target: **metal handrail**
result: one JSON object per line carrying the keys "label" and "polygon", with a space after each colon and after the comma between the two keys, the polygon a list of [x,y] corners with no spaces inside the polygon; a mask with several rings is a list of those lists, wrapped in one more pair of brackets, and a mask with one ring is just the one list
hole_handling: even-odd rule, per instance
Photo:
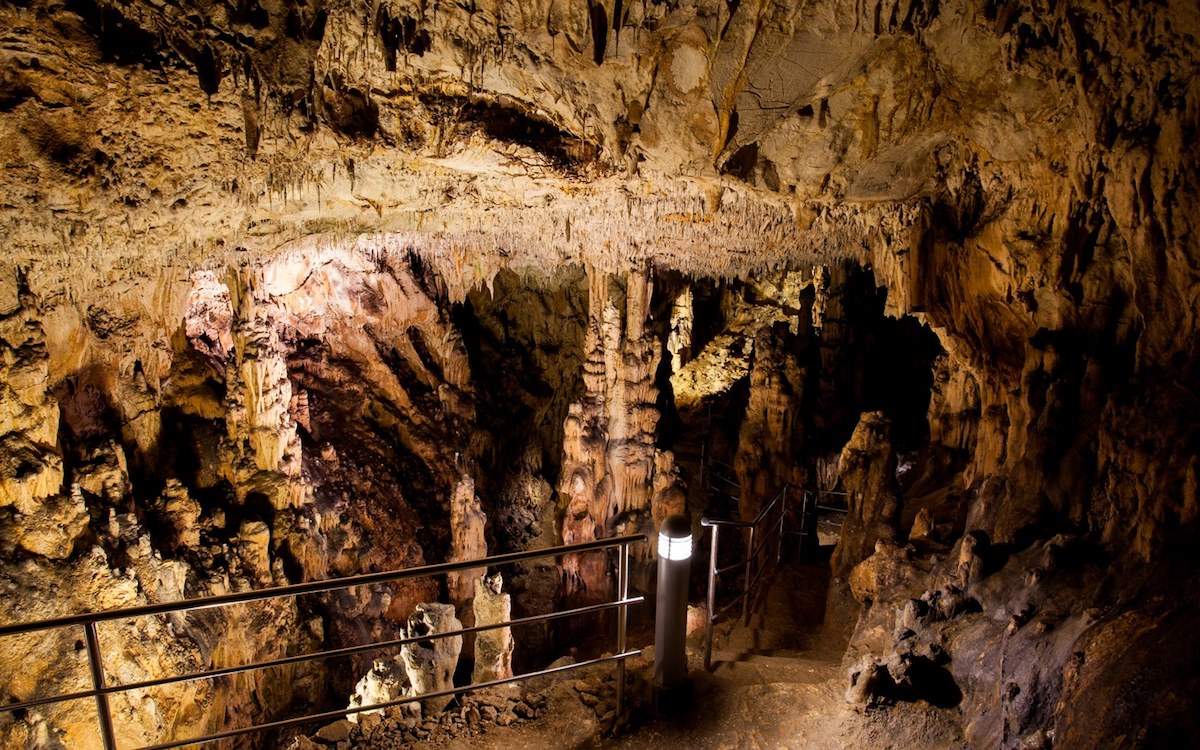
{"label": "metal handrail", "polygon": [[[817,490],[803,490],[802,503],[802,510],[800,516],[800,527],[797,533],[801,538],[801,543],[807,551],[814,549],[817,535],[818,516],[822,513],[838,514],[844,516],[849,513],[850,493],[841,491],[815,489]],[[828,497],[843,498],[847,506],[821,504],[821,497]],[[836,522],[839,526],[844,523],[844,519]]]}
{"label": "metal handrail", "polygon": [[[722,616],[740,602],[742,608],[741,617],[745,622],[749,621],[750,609],[756,588],[769,568],[758,558],[774,541],[776,566],[782,558],[783,538],[790,534],[800,534],[802,543],[810,543],[816,532],[813,520],[819,512],[849,513],[847,508],[819,504],[820,496],[833,496],[849,498],[849,493],[829,490],[804,490],[785,484],[772,500],[758,512],[752,521],[702,518],[701,525],[711,529],[707,601],[708,614],[705,631],[705,669],[711,669],[713,627]],[[722,528],[732,528],[747,532],[747,555],[732,564],[718,567],[719,551],[719,533]],[[737,570],[742,570],[741,590],[732,600],[718,609],[716,605],[717,578]],[[801,492],[800,529],[796,532],[787,531],[788,499],[792,491]],[[763,535],[756,545],[756,538],[769,518],[765,531],[773,533]],[[771,517],[777,506],[779,510],[778,518]]]}
{"label": "metal handrail", "polygon": [[[752,572],[763,550],[769,546],[771,537],[766,534],[756,546],[755,539],[761,525],[779,508],[778,520],[772,519],[768,529],[775,528],[776,564],[781,557],[787,507],[787,498],[790,487],[786,483],[768,504],[761,508],[752,521],[742,521],[702,517],[701,526],[711,528],[705,637],[705,651],[704,662],[706,670],[711,668],[713,627],[719,617],[740,601],[742,607],[741,618],[748,622],[750,611],[750,603],[754,589],[761,579],[765,566],[758,565],[756,574]],[[748,555],[730,566],[718,567],[719,549],[719,536],[721,528],[730,528],[746,531]],[[716,607],[716,583],[719,576],[740,568],[742,572],[741,592],[718,611]]]}
{"label": "metal handrail", "polygon": [[[625,659],[641,653],[641,649],[629,650],[626,645],[628,606],[645,602],[642,596],[629,597],[629,546],[647,539],[643,533],[542,549],[502,554],[489,557],[247,591],[188,600],[85,613],[0,626],[0,637],[77,626],[84,627],[93,689],[53,695],[0,706],[0,714],[37,706],[94,697],[105,750],[117,750],[108,698],[111,694],[268,668],[400,646],[411,643],[547,621],[617,608],[617,654],[510,677],[376,704],[324,712],[148,746],[140,750],[157,750],[194,745],[271,729],[276,729],[476,690],[612,661],[617,663],[618,676],[616,696],[618,716],[624,711]],[[96,632],[96,623],[198,610],[319,593],[360,586],[380,584],[476,568],[505,565],[539,558],[596,551],[618,547],[618,598],[608,602],[417,637],[400,638],[143,681],[113,685],[106,684],[102,656]]]}
{"label": "metal handrail", "polygon": [[706,516],[702,517],[700,525],[708,527],[720,526],[744,528],[750,528],[758,525],[783,497],[787,488],[785,484],[785,488],[778,493],[768,504],[761,509],[752,521],[741,521],[729,519],[713,519]]}
{"label": "metal handrail", "polygon": [[621,536],[570,545],[502,554],[473,560],[449,562],[403,569],[259,589],[201,598],[80,614],[0,626],[0,637],[32,631],[154,615],[219,607],[285,597],[327,592],[350,587],[387,583],[414,578],[426,577],[486,566],[497,566],[546,557],[611,548],[646,540],[644,534]]}

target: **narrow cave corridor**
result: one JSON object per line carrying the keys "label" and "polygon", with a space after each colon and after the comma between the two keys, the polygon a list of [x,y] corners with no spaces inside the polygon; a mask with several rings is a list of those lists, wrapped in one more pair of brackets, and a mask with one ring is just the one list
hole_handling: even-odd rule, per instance
{"label": "narrow cave corridor", "polygon": [[333,0],[0,0],[0,750],[531,748],[1159,749],[1200,746],[1197,538],[1200,533],[1200,249],[1197,232],[1200,18],[1192,2],[940,0],[566,0],[338,3]]}

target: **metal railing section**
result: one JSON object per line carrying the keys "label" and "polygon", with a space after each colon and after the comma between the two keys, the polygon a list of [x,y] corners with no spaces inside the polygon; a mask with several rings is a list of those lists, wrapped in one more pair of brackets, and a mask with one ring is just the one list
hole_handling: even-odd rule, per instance
{"label": "metal railing section", "polygon": [[822,515],[835,515],[840,519],[834,524],[840,529],[848,512],[849,493],[829,490],[794,490],[800,494],[799,529],[794,533],[801,537],[801,548],[806,555],[811,555],[819,545],[818,529]]}
{"label": "metal railing section", "polygon": [[[616,696],[617,716],[623,715],[626,659],[641,654],[642,650],[627,648],[627,619],[629,606],[644,602],[644,596],[629,597],[630,565],[630,546],[647,540],[643,533],[556,547],[504,554],[483,558],[282,586],[195,599],[95,612],[0,626],[0,637],[71,627],[83,627],[93,689],[36,698],[0,706],[0,714],[50,704],[89,698],[95,699],[101,738],[106,750],[118,750],[108,697],[114,694],[371,651],[383,650],[407,644],[554,620],[612,609],[617,610],[616,654],[508,677],[380,703],[322,712],[146,746],[139,750],[166,750],[319,721],[335,720],[344,716],[473,691],[615,661],[617,672]],[[446,632],[381,641],[184,674],[113,685],[108,682],[96,629],[98,623],[201,610],[327,592],[359,586],[382,584],[476,568],[505,565],[540,558],[607,550],[617,548],[618,596],[612,601]]]}
{"label": "metal railing section", "polygon": [[[782,541],[787,513],[787,500],[789,488],[786,484],[758,513],[752,521],[721,520],[703,517],[700,524],[710,529],[710,555],[709,560],[704,662],[706,670],[711,668],[713,626],[723,614],[740,602],[742,621],[748,622],[755,590],[768,566],[761,565],[759,558],[773,538],[775,545],[775,561],[777,565],[782,553]],[[720,533],[723,528],[736,529],[745,532],[747,553],[744,558],[731,565],[719,567]],[[740,591],[733,599],[718,610],[716,606],[717,583],[721,576],[741,572],[742,582]]]}
{"label": "metal railing section", "polygon": [[[747,625],[758,594],[758,587],[772,566],[763,564],[760,553],[772,546],[774,567],[781,563],[785,536],[795,534],[800,536],[802,549],[815,550],[817,543],[817,529],[820,513],[847,513],[847,507],[821,503],[824,496],[847,498],[846,493],[830,491],[797,489],[785,484],[766,506],[762,508],[751,522],[702,517],[701,525],[710,528],[710,549],[707,584],[707,614],[705,626],[704,666],[707,671],[711,669],[712,656],[713,628],[723,615],[735,606],[741,603],[741,618]],[[734,529],[745,533],[746,556],[731,565],[719,566],[721,529]],[[740,589],[736,596],[718,609],[716,601],[718,584],[721,577],[733,573],[741,573]],[[790,506],[799,495],[799,530],[790,533],[787,527]]]}

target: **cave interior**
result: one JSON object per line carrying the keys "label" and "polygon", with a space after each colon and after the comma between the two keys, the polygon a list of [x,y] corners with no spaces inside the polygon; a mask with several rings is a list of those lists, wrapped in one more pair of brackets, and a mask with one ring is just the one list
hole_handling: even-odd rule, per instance
{"label": "cave interior", "polygon": [[[0,749],[53,750],[182,746],[203,735],[219,748],[579,747],[960,748],[1179,748],[1200,746],[1200,567],[1200,201],[1200,9],[1193,0],[458,0],[0,0],[0,629]],[[669,693],[655,672],[659,532],[673,515],[692,530],[684,620],[687,684]],[[518,559],[267,599],[254,591],[508,555]],[[30,631],[20,624],[217,597],[244,601]],[[534,556],[535,551],[635,535],[630,546]],[[215,670],[221,674],[98,694],[99,689]],[[637,605],[607,607],[624,586]]]}

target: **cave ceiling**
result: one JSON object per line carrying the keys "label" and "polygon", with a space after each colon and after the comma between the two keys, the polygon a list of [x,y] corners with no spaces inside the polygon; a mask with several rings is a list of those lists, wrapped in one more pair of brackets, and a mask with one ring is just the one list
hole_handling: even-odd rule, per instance
{"label": "cave ceiling", "polygon": [[0,224],[8,261],[30,269],[46,288],[69,290],[243,260],[297,246],[352,241],[427,251],[468,286],[488,279],[497,264],[538,267],[574,260],[609,266],[640,258],[691,272],[727,275],[898,251],[913,245],[939,204],[971,191],[978,215],[1045,200],[1089,189],[1096,139],[1134,133],[1190,83],[1178,73],[1195,67],[1195,4],[1175,3],[1142,13],[1113,12],[1102,3],[816,0],[808,2],[693,0],[288,1],[34,0],[0,6],[0,160],[4,163]]}

